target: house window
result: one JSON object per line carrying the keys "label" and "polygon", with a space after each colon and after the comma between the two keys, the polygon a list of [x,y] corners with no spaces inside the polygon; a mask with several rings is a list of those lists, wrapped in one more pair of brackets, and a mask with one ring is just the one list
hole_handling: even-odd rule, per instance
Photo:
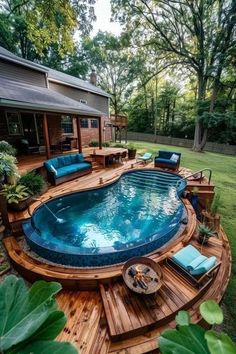
{"label": "house window", "polygon": [[61,126],[64,133],[65,134],[73,134],[73,121],[72,117],[68,116],[62,116],[61,119]]}
{"label": "house window", "polygon": [[8,131],[9,135],[23,135],[22,123],[21,121],[20,114],[17,112],[6,112],[7,122],[8,127]]}
{"label": "house window", "polygon": [[98,128],[98,120],[96,119],[91,119],[90,123],[91,121],[91,128]]}
{"label": "house window", "polygon": [[81,128],[88,128],[88,119],[80,119],[80,124]]}

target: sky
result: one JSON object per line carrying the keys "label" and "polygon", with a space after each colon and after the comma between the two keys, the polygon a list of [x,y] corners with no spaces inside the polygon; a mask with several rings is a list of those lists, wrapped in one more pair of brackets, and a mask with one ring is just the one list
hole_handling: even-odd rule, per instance
{"label": "sky", "polygon": [[110,22],[111,14],[111,9],[110,0],[97,0],[95,5],[94,6],[95,14],[97,18],[97,21],[93,23],[93,30],[91,34],[93,37],[99,30],[103,31],[107,31],[112,33],[113,34],[118,36],[121,32],[121,28],[119,24],[118,23]]}

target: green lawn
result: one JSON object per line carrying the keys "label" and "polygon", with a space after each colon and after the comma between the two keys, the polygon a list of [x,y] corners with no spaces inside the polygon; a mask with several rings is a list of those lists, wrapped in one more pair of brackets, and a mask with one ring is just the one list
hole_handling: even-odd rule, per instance
{"label": "green lawn", "polygon": [[221,196],[221,203],[219,210],[222,220],[222,224],[230,242],[232,253],[233,261],[231,279],[224,298],[223,303],[226,308],[226,314],[227,318],[225,330],[236,340],[236,335],[235,331],[236,325],[236,216],[235,218],[236,210],[236,157],[213,153],[209,152],[199,153],[194,152],[187,148],[177,147],[151,143],[143,142],[134,142],[135,145],[139,153],[148,152],[152,152],[154,156],[157,155],[158,150],[166,150],[180,152],[182,153],[181,162],[181,166],[196,171],[207,167],[208,168],[212,169],[212,180],[216,187],[215,189],[217,193],[219,192]]}

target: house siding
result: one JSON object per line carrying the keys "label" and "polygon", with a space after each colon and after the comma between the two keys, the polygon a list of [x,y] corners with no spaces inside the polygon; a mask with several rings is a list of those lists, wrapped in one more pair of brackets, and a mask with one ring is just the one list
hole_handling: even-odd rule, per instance
{"label": "house siding", "polygon": [[77,101],[83,100],[87,101],[88,106],[89,106],[98,110],[102,112],[105,116],[109,117],[109,105],[108,98],[103,96],[92,93],[75,88],[53,82],[49,80],[49,88],[68,97]]}
{"label": "house siding", "polygon": [[45,73],[41,72],[25,67],[21,65],[17,65],[16,63],[12,63],[3,59],[0,59],[0,77],[5,78],[16,81],[20,81],[29,84],[41,87],[46,87],[46,78]]}

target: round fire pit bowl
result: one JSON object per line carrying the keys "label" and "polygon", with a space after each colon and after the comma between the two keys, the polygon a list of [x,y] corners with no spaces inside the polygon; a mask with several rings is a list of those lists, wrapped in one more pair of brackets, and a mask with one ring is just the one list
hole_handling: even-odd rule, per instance
{"label": "round fire pit bowl", "polygon": [[134,257],[129,260],[125,263],[123,267],[122,274],[124,281],[128,288],[137,293],[142,294],[152,294],[156,292],[162,285],[162,271],[160,265],[153,261],[153,260],[146,257]]}

